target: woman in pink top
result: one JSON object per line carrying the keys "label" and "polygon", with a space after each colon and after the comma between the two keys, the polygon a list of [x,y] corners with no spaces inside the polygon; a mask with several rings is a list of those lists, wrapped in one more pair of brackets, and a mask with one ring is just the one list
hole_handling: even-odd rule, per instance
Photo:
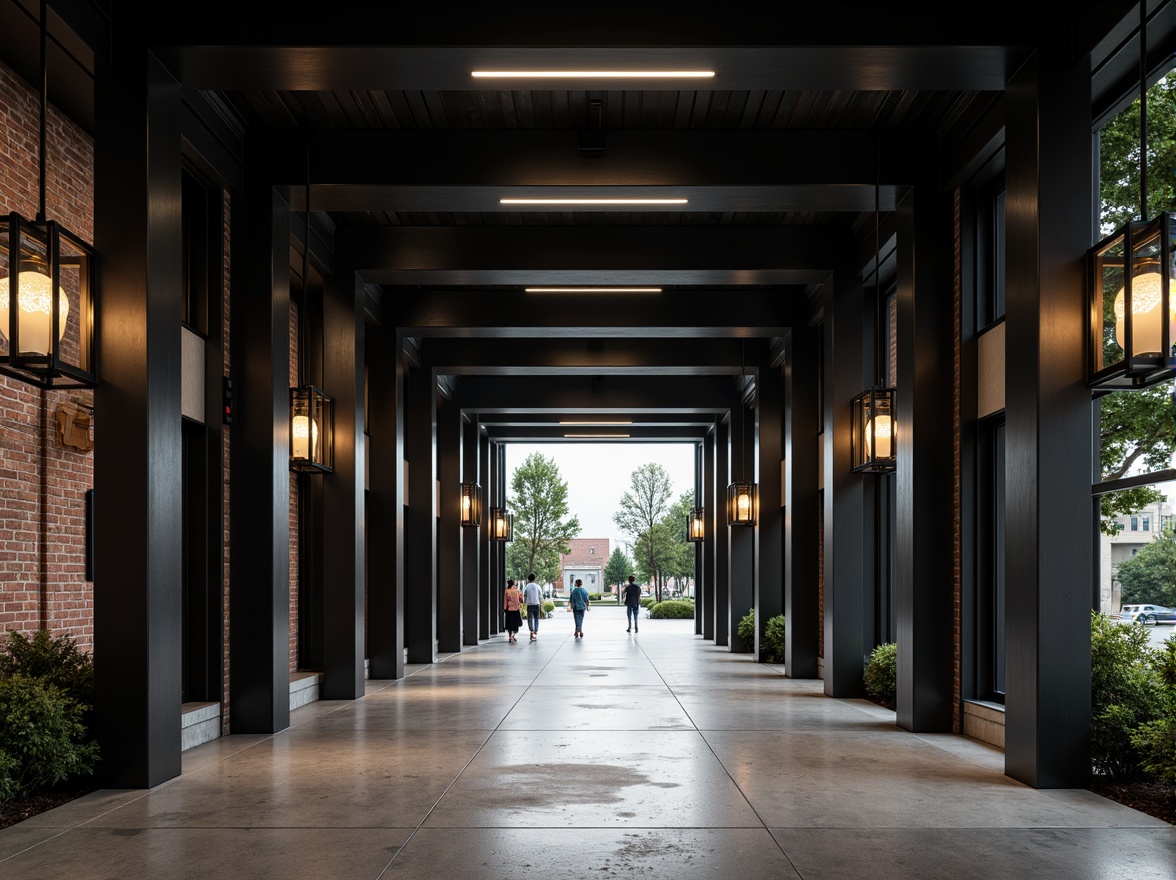
{"label": "woman in pink top", "polygon": [[510,642],[516,642],[516,635],[521,627],[521,615],[520,611],[522,599],[522,594],[516,586],[514,580],[508,580],[504,598],[505,620],[505,627],[508,633]]}

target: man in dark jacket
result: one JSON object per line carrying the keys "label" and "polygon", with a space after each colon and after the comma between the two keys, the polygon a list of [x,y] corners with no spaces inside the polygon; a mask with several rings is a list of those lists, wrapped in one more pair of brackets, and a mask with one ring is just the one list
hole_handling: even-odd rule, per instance
{"label": "man in dark jacket", "polygon": [[627,611],[627,618],[629,625],[627,632],[636,632],[638,628],[638,617],[641,606],[641,587],[635,583],[635,576],[629,575],[628,583],[624,589],[624,601]]}

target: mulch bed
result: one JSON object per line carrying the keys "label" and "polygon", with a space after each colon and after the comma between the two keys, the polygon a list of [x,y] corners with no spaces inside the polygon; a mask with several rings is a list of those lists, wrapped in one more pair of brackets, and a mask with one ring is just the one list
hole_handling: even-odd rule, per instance
{"label": "mulch bed", "polygon": [[93,790],[91,787],[77,790],[39,792],[16,800],[0,803],[0,829],[8,827],[26,819],[52,809],[84,795]]}
{"label": "mulch bed", "polygon": [[1092,792],[1154,817],[1176,825],[1176,788],[1161,783],[1143,782],[1120,783],[1096,779],[1092,781],[1090,788]]}

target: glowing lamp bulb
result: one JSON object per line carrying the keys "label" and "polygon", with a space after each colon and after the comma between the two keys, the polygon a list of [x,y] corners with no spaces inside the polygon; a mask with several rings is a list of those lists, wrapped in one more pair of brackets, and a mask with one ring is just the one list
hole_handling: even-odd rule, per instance
{"label": "glowing lamp bulb", "polygon": [[871,420],[866,423],[865,434],[865,442],[867,458],[875,458],[872,447],[876,441],[877,447],[877,459],[888,459],[893,457],[893,422],[889,415],[879,414],[875,420]]}
{"label": "glowing lamp bulb", "polygon": [[[1133,349],[1130,355],[1159,354],[1161,349],[1162,317],[1160,313],[1161,297],[1161,275],[1156,272],[1146,272],[1132,277],[1132,309]],[[1125,322],[1125,289],[1120,289],[1114,299],[1113,307],[1115,318],[1115,339],[1121,348],[1125,348],[1123,329]],[[1170,341],[1176,341],[1176,301],[1169,304],[1170,314]]]}
{"label": "glowing lamp bulb", "polygon": [[[52,319],[51,315],[52,301],[51,278],[42,272],[27,270],[19,272],[17,279],[18,285],[17,300],[19,307],[17,314],[19,341],[22,354],[48,355],[51,345]],[[7,338],[6,332],[10,325],[10,307],[9,284],[0,282],[0,336]],[[59,332],[57,337],[62,338],[65,332],[69,308],[68,299],[63,288],[58,288]]]}
{"label": "glowing lamp bulb", "polygon": [[292,458],[299,460],[310,460],[312,451],[317,455],[319,430],[317,424],[311,421],[307,415],[296,415],[292,420]]}

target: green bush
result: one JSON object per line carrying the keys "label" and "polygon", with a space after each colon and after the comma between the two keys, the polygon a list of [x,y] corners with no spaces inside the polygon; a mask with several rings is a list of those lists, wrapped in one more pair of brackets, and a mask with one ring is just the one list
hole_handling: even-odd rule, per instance
{"label": "green bush", "polygon": [[761,657],[765,662],[777,664],[785,662],[786,634],[786,620],[784,615],[777,615],[767,620],[761,640]]}
{"label": "green bush", "polygon": [[6,651],[0,651],[0,679],[23,675],[54,685],[77,702],[89,706],[93,700],[93,664],[90,655],[79,650],[71,637],[65,633],[53,639],[47,630],[41,629],[30,639],[18,632],[10,632]]}
{"label": "green bush", "polygon": [[755,630],[755,611],[753,607],[740,621],[737,626],[737,634],[748,646],[749,651],[754,649]]}
{"label": "green bush", "polygon": [[95,742],[83,742],[86,732],[82,719],[84,707],[56,686],[46,681],[20,674],[0,678],[0,801],[24,795],[38,788],[58,783],[75,776],[92,774],[98,756],[98,748]]}
{"label": "green bush", "polygon": [[1155,679],[1160,686],[1159,717],[1139,725],[1131,737],[1133,747],[1137,750],[1140,756],[1142,769],[1160,781],[1176,786],[1176,634],[1152,654],[1152,667]]}
{"label": "green bush", "polygon": [[1094,611],[1091,618],[1091,680],[1092,718],[1091,749],[1092,765],[1095,772],[1116,779],[1125,780],[1137,776],[1142,768],[1143,759],[1142,750],[1132,741],[1137,729],[1146,728],[1154,733],[1149,723],[1157,719],[1161,710],[1162,687],[1150,664],[1152,652],[1148,645],[1148,631],[1145,627],[1121,625]]}
{"label": "green bush", "polygon": [[656,603],[656,599],[652,597],[641,598],[640,603],[641,607],[648,609],[652,607]]}
{"label": "green bush", "polygon": [[873,700],[885,704],[893,704],[896,698],[896,670],[897,648],[896,643],[885,643],[874,648],[864,669],[864,681],[866,692]]}
{"label": "green bush", "polygon": [[549,615],[554,611],[556,606],[553,600],[544,600],[542,607],[542,611],[545,616]]}
{"label": "green bush", "polygon": [[589,600],[595,602],[601,601],[601,594],[598,592],[589,593]]}
{"label": "green bush", "polygon": [[690,619],[694,617],[694,603],[675,599],[659,602],[650,607],[649,617],[656,619]]}

